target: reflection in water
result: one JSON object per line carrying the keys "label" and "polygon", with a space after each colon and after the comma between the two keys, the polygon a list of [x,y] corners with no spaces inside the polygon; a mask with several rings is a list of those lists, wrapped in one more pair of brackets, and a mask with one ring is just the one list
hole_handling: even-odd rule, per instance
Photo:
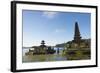
{"label": "reflection in water", "polygon": [[23,58],[22,56],[23,60],[22,58],[23,62],[37,62],[50,61],[62,61],[67,60],[67,57],[64,55],[62,55],[63,49],[64,48],[59,48],[59,55],[58,52],[57,48],[55,48],[56,52],[55,54],[51,54],[41,55],[26,55],[24,54],[30,50],[28,49],[23,49]]}
{"label": "reflection in water", "polygon": [[68,54],[64,54],[64,49],[63,48],[59,48],[59,52],[57,48],[53,48],[57,51],[53,54],[49,54],[35,55],[31,54],[29,55],[25,55],[25,53],[26,53],[30,50],[28,49],[23,49],[23,53],[22,60],[24,63],[29,62],[43,62],[47,61],[45,62],[50,61],[59,61],[72,60],[86,60],[91,59],[91,55],[90,50],[86,49],[88,50],[81,50],[71,51],[65,52]]}
{"label": "reflection in water", "polygon": [[50,61],[60,61],[67,60],[67,58],[66,57],[61,55],[55,54],[51,55],[53,54],[48,54],[50,55],[36,55],[32,56],[34,55],[23,56],[23,62],[37,62]]}

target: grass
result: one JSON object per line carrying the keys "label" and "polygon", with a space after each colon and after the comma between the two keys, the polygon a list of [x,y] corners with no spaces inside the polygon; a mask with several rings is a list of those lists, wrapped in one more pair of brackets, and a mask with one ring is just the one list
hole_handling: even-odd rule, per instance
{"label": "grass", "polygon": [[67,60],[81,60],[90,59],[91,57],[91,55],[90,50],[84,50],[86,51],[82,50],[75,50],[77,51],[73,50],[75,51],[66,51],[65,55],[67,56]]}

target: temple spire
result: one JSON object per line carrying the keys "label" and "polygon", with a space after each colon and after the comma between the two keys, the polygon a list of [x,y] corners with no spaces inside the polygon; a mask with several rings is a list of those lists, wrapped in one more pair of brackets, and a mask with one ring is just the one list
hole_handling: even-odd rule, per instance
{"label": "temple spire", "polygon": [[75,22],[75,31],[74,38],[74,42],[79,43],[81,39],[79,27],[78,26],[78,22]]}
{"label": "temple spire", "polygon": [[45,47],[46,47],[44,39],[43,41],[42,39],[40,47],[44,48]]}

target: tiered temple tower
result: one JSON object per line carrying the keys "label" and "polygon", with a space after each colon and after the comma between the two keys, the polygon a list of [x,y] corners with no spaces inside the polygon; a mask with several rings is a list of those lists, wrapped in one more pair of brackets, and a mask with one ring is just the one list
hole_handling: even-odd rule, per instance
{"label": "tiered temple tower", "polygon": [[80,44],[81,38],[79,29],[78,24],[78,22],[75,22],[75,29],[74,40],[73,41],[78,44]]}
{"label": "tiered temple tower", "polygon": [[45,41],[43,40],[42,39],[40,47],[45,48],[43,47],[47,47],[45,45]]}

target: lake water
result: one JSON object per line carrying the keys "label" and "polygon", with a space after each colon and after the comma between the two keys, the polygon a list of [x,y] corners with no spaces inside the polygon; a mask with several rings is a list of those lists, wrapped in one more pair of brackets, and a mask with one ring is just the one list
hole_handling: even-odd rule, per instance
{"label": "lake water", "polygon": [[25,62],[39,62],[52,61],[62,61],[67,60],[67,57],[63,55],[62,56],[63,48],[59,48],[59,54],[57,54],[57,48],[55,46],[54,50],[55,48],[56,52],[55,54],[51,54],[41,55],[25,55],[25,53],[29,51],[29,48],[25,49],[27,48],[23,48],[23,56],[22,59],[23,57],[22,61]]}
{"label": "lake water", "polygon": [[[23,50],[23,56],[25,56],[25,53],[29,51],[30,48],[23,48],[22,52]],[[61,53],[64,48],[60,47],[59,49],[60,53],[58,54],[62,54]],[[56,49],[56,53],[54,54],[57,54],[57,48],[55,46],[54,49],[55,51]]]}

